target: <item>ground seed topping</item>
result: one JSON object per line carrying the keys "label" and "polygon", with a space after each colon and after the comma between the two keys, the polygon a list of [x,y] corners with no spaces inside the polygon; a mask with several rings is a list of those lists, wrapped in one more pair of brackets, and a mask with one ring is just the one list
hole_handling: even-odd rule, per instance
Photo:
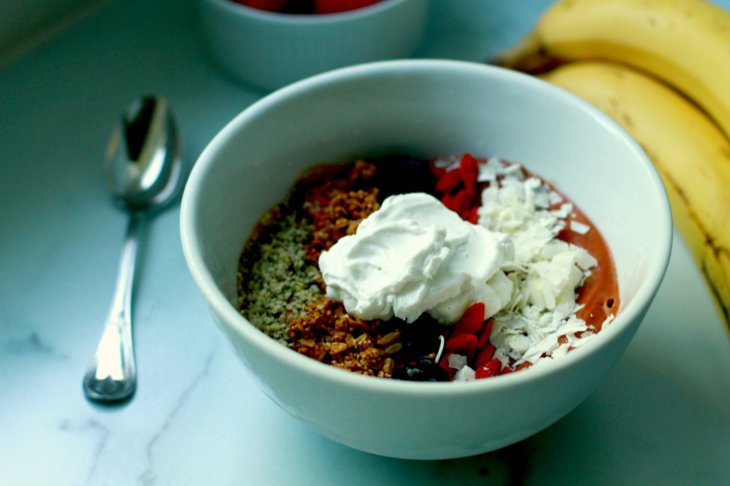
{"label": "ground seed topping", "polygon": [[[317,264],[320,253],[330,247],[341,237],[354,232],[360,221],[379,208],[377,187],[370,185],[376,171],[376,165],[363,161],[358,161],[352,164],[341,166],[327,166],[301,177],[286,201],[264,215],[242,252],[238,274],[238,306],[241,313],[262,331],[283,343],[295,347],[287,334],[287,329],[292,322],[309,314],[314,304],[324,296],[324,285]],[[357,359],[350,359],[350,353],[344,354],[330,364],[364,373],[367,364],[380,370],[384,364],[377,353],[363,349]],[[339,334],[331,339],[333,345],[316,348],[315,354],[325,351],[330,356],[341,355],[344,350],[338,344]],[[319,325],[319,336],[328,328]],[[306,343],[308,338],[303,334],[299,337]]]}
{"label": "ground seed topping", "polygon": [[239,309],[244,310],[248,320],[275,339],[287,344],[287,321],[306,312],[305,304],[321,296],[320,282],[321,278],[318,268],[310,263],[306,258],[306,243],[312,230],[309,222],[294,213],[277,216],[281,211],[280,207],[262,221],[257,233],[258,237],[251,241],[242,255],[237,276]]}

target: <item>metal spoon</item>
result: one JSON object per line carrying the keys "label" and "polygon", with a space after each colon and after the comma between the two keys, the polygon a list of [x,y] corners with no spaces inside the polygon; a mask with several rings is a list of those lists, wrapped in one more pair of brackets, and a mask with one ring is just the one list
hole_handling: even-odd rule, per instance
{"label": "metal spoon", "polygon": [[175,198],[182,186],[183,174],[180,146],[176,126],[165,100],[159,97],[149,96],[134,100],[122,117],[120,125],[115,128],[110,139],[105,158],[105,170],[110,193],[130,214],[129,223],[121,257],[114,296],[96,352],[83,380],[84,393],[90,400],[102,402],[117,402],[131,397],[136,388],[136,367],[133,347],[131,306],[139,235],[145,221],[149,216]]}

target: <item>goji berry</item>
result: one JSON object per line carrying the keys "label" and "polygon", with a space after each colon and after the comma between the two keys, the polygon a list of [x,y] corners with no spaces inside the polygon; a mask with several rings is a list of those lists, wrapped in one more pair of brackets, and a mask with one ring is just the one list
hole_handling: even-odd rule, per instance
{"label": "goji berry", "polygon": [[450,192],[458,186],[462,181],[460,173],[458,170],[452,170],[450,171],[444,172],[442,176],[438,178],[435,186],[435,190],[440,193],[445,193]]}
{"label": "goji berry", "polygon": [[470,154],[466,153],[460,158],[459,170],[463,184],[467,192],[474,195],[476,192],[479,168],[477,159]]}
{"label": "goji berry", "polygon": [[484,366],[489,369],[495,373],[497,373],[501,372],[502,367],[502,363],[499,359],[495,358],[494,358],[490,360],[484,365]]}
{"label": "goji berry", "polygon": [[449,337],[445,343],[445,350],[452,352],[458,352],[470,358],[475,354],[478,341],[476,335],[463,333],[456,336]]}
{"label": "goji berry", "polygon": [[464,217],[463,215],[463,219],[473,224],[477,224],[478,220],[478,206],[473,206],[473,207],[466,211]]}
{"label": "goji berry", "polygon": [[494,373],[485,366],[483,366],[478,368],[475,371],[475,375],[476,379],[481,379],[488,378],[496,375]]}
{"label": "goji berry", "polygon": [[494,358],[476,369],[475,374],[477,379],[492,377],[501,374],[502,366],[502,362],[498,359]]}
{"label": "goji berry", "polygon": [[453,195],[447,194],[442,198],[442,203],[448,208],[455,212],[461,216],[465,211],[469,209],[471,205],[470,196],[465,190],[462,189]]}
{"label": "goji berry", "polygon": [[449,356],[453,353],[447,352],[443,353],[443,354],[438,362],[439,365],[445,368],[449,368],[448,365]]}
{"label": "goji berry", "polygon": [[452,332],[452,336],[463,333],[478,334],[484,325],[485,305],[481,302],[477,302],[467,308],[455,325]]}
{"label": "goji berry", "polygon": [[489,341],[491,334],[493,326],[493,319],[488,319],[480,335],[479,336],[478,349],[484,349]]}
{"label": "goji berry", "polygon": [[441,196],[440,200],[444,206],[450,209],[452,209],[455,196],[454,194],[447,193],[442,196]]}
{"label": "goji berry", "polygon": [[475,366],[480,369],[483,366],[489,361],[491,360],[494,354],[496,348],[492,343],[488,343],[486,347],[479,352],[475,361]]}

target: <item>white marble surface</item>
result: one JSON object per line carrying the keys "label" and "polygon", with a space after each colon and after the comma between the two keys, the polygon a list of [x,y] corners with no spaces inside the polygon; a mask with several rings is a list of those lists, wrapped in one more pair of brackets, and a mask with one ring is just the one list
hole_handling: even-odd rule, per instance
{"label": "white marble surface", "polygon": [[[88,403],[81,394],[81,377],[98,339],[110,300],[126,217],[112,206],[104,190],[100,162],[110,129],[129,99],[149,91],[168,97],[178,117],[188,160],[193,162],[208,141],[236,113],[264,94],[231,80],[208,63],[197,36],[194,0],[117,0],[54,40],[0,71],[0,466],[0,485],[373,484],[468,484],[475,483],[580,484],[588,478],[596,484],[730,484],[730,339],[682,242],[676,239],[669,272],[654,305],[622,361],[583,404],[554,426],[519,444],[486,455],[460,460],[420,462],[382,458],[351,450],[316,435],[280,411],[261,392],[215,328],[187,272],[180,249],[176,207],[161,215],[149,228],[137,290],[135,332],[140,379],[136,397],[124,406],[105,408]],[[420,56],[480,60],[520,37],[549,0],[506,2],[495,0],[433,0],[434,18]]]}

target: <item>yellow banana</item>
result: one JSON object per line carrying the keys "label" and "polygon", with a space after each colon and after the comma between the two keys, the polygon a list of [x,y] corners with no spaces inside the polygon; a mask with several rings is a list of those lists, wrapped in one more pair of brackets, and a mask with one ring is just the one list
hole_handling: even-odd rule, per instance
{"label": "yellow banana", "polygon": [[560,0],[546,11],[532,32],[518,44],[493,61],[498,64],[530,72],[540,72],[548,65],[554,67],[556,60],[568,61],[597,59],[618,61],[646,71],[670,84],[704,109],[730,137],[730,12],[703,0]]}
{"label": "yellow banana", "polygon": [[676,226],[683,236],[716,298],[726,323],[730,323],[730,142],[713,122],[691,103],[672,89],[658,81],[621,64],[599,61],[586,61],[568,64],[542,75],[543,79],[570,91],[597,107],[625,128],[644,149],[661,174],[668,192]]}

